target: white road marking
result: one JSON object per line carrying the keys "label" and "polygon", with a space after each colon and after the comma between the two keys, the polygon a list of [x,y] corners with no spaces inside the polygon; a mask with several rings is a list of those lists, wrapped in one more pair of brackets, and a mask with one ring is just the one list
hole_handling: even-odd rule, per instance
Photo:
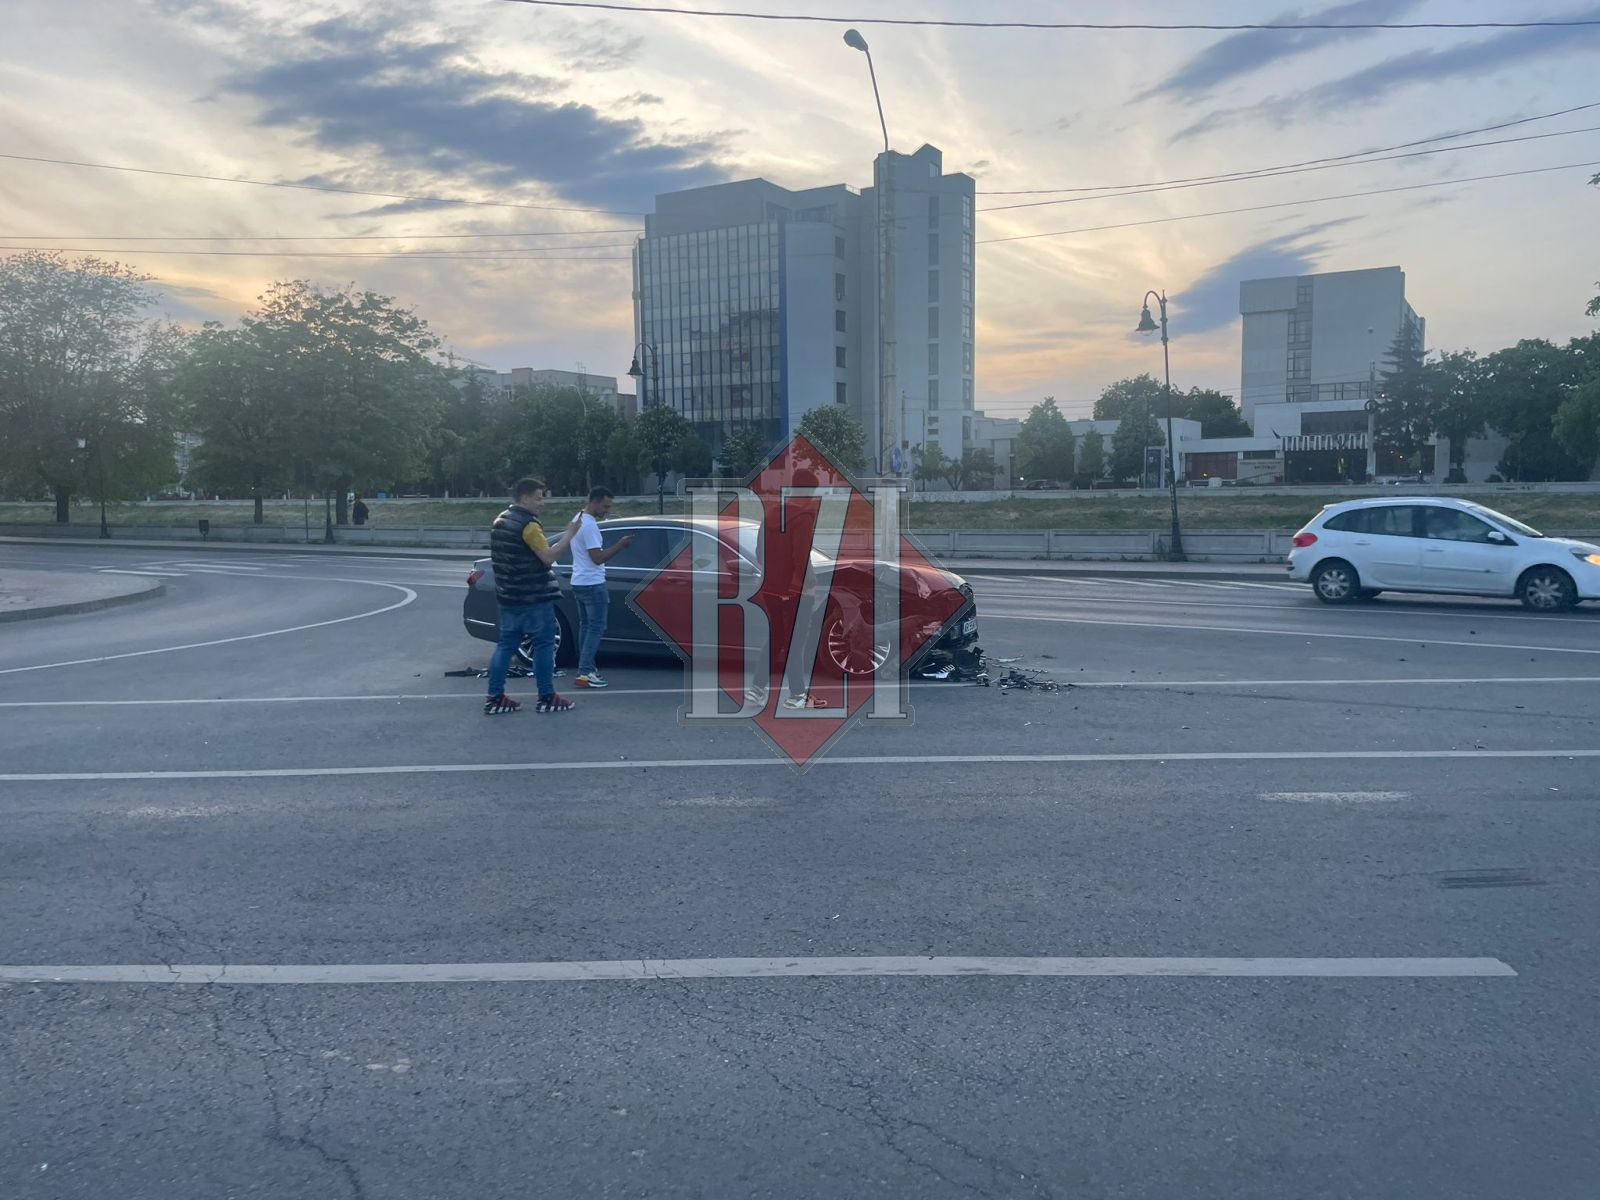
{"label": "white road marking", "polygon": [[100,568],[97,573],[124,575],[149,576],[172,578],[183,577],[185,573],[179,572],[152,570],[143,570],[108,568]]}
{"label": "white road marking", "polygon": [[1263,800],[1303,803],[1357,804],[1399,802],[1410,798],[1411,793],[1403,791],[1339,792],[1324,791],[1320,792],[1269,792],[1259,794]]}
{"label": "white road marking", "polygon": [[234,560],[219,559],[200,561],[181,561],[173,564],[187,568],[227,568],[243,571],[260,571],[270,564],[248,563]]}
{"label": "white road marking", "polygon": [[1231,627],[1163,622],[1134,622],[1082,617],[984,613],[987,621],[1025,621],[1155,629],[1171,632],[1213,632],[1264,635],[1291,640],[1301,638],[1366,641],[1418,645],[1465,647],[1567,654],[1600,655],[1600,648],[1582,648],[1451,640],[1427,636],[1402,637],[1385,635],[1319,632],[1294,629],[1246,627]]}
{"label": "white road marking", "polygon": [[391,588],[403,592],[404,596],[401,600],[381,608],[338,618],[292,627],[175,646],[156,648],[61,662],[0,669],[0,675],[4,675],[100,663],[173,652],[211,647],[306,631],[373,617],[396,610],[412,603],[417,599],[417,593],[408,587],[368,580],[340,580],[346,582]]}
{"label": "white road marking", "polygon": [[1518,973],[1504,961],[1489,957],[1336,957],[1328,958],[863,956],[605,960],[591,961],[409,964],[172,964],[0,966],[0,981],[23,983],[85,983],[281,985],[434,983],[519,983],[779,978],[982,977],[1096,977],[1129,976],[1378,978],[1443,977],[1515,977]]}
{"label": "white road marking", "polygon": [[[1192,752],[837,756],[818,759],[814,767],[881,766],[908,768],[919,766],[1018,766],[1066,764],[1159,764],[1227,762],[1333,762],[1478,759],[1482,760],[1587,760],[1600,758],[1600,749],[1507,749],[1271,751],[1200,751]],[[301,778],[494,773],[559,773],[572,771],[754,769],[792,766],[787,758],[765,757],[509,762],[227,769],[12,773],[0,774],[0,782],[19,783]]]}

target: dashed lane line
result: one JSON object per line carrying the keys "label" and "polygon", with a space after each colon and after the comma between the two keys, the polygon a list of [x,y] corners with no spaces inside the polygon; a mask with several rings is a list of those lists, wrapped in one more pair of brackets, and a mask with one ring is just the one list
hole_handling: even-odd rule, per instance
{"label": "dashed lane line", "polygon": [[1195,977],[1434,978],[1516,977],[1516,969],[1493,957],[1325,958],[874,956],[830,957],[795,956],[760,958],[646,959],[479,963],[309,964],[240,964],[0,965],[0,981],[31,984],[302,985],[521,983],[789,978],[1111,977],[1116,976]]}

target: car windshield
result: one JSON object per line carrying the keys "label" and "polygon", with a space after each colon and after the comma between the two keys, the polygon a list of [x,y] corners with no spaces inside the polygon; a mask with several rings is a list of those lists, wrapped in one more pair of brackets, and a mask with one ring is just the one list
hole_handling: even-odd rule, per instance
{"label": "car windshield", "polygon": [[1471,511],[1499,525],[1504,529],[1530,538],[1541,538],[1545,536],[1539,531],[1517,520],[1499,512],[1480,505],[1469,505]]}

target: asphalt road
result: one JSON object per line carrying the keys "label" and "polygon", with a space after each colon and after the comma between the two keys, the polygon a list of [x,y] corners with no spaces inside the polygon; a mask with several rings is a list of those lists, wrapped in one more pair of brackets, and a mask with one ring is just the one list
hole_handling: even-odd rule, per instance
{"label": "asphalt road", "polygon": [[[3,546],[0,565],[160,572],[168,595],[132,608],[0,626],[0,1196],[22,1198],[411,1197],[1593,1197],[1600,1185],[1596,784],[1600,733],[1600,608],[1547,618],[1501,603],[1394,599],[1330,610],[1288,584],[1003,578],[974,579],[985,650],[1061,683],[1058,691],[918,685],[914,724],[852,730],[823,764],[797,775],[742,724],[680,725],[681,672],[637,661],[608,667],[614,687],[564,716],[481,717],[482,682],[444,674],[487,661],[458,622],[466,563],[315,554]],[[177,968],[213,965],[217,983],[28,982],[36,966]],[[595,964],[644,978],[449,983],[468,963],[490,979],[518,964]],[[319,968],[354,964],[397,973],[398,983],[308,983]],[[279,968],[257,984],[226,981],[241,964]],[[903,974],[909,957],[967,974]],[[660,978],[711,958],[705,978]]]}

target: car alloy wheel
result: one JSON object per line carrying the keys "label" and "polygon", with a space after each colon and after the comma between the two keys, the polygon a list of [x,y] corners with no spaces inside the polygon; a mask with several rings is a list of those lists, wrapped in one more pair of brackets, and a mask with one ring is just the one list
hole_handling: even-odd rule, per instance
{"label": "car alloy wheel", "polygon": [[827,630],[826,640],[830,659],[839,670],[849,675],[870,675],[876,673],[888,659],[892,646],[889,640],[874,641],[869,647],[864,637],[846,630],[843,618],[836,617]]}
{"label": "car alloy wheel", "polygon": [[1329,603],[1344,603],[1357,596],[1358,586],[1355,569],[1340,561],[1319,566],[1313,577],[1313,587],[1319,599]]}
{"label": "car alloy wheel", "polygon": [[1570,578],[1560,571],[1553,568],[1545,568],[1534,571],[1525,577],[1522,586],[1522,600],[1526,607],[1539,611],[1559,611],[1572,607],[1575,600],[1575,593]]}

